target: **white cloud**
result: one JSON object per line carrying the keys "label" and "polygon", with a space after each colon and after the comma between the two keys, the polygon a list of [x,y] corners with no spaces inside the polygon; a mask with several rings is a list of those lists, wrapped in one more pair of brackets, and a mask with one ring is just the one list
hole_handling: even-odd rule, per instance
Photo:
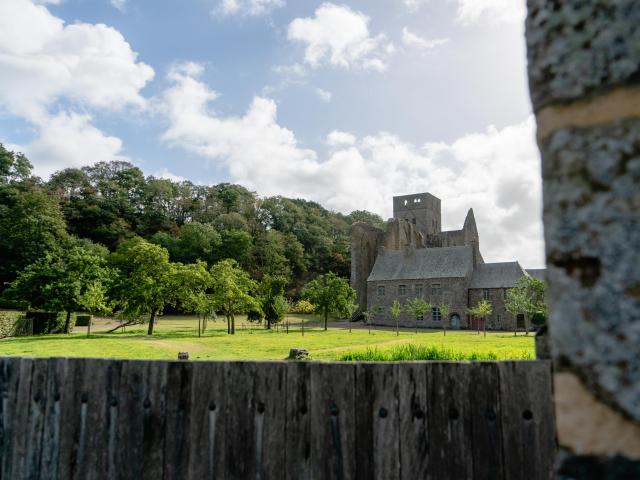
{"label": "white cloud", "polygon": [[324,90],[320,88],[316,88],[315,92],[318,97],[322,102],[327,103],[331,102],[332,98],[332,93],[329,91]]}
{"label": "white cloud", "polygon": [[336,147],[351,146],[356,143],[356,138],[352,133],[334,130],[328,134],[326,144],[331,147]]}
{"label": "white cloud", "polygon": [[38,125],[39,136],[29,144],[19,146],[18,149],[26,154],[34,162],[34,171],[38,175],[46,178],[56,171],[66,168],[86,166],[101,161],[121,160],[126,159],[121,153],[122,143],[119,138],[107,135],[92,125],[90,116],[73,113],[60,113],[45,120]]}
{"label": "white cloud", "polygon": [[119,139],[106,135],[92,125],[90,115],[73,113],[77,109],[99,109],[115,111],[131,106],[142,109],[147,104],[140,91],[153,77],[154,73],[150,66],[137,61],[137,56],[120,32],[103,24],[76,23],[66,26],[63,20],[51,14],[46,7],[24,0],[1,0],[0,5],[0,70],[0,107],[9,113],[28,121],[40,135],[25,148],[40,175],[68,165],[78,165],[82,162],[110,159],[119,155],[121,144]]}
{"label": "white cloud", "polygon": [[126,8],[127,0],[110,0],[111,5],[115,8],[122,12],[124,12]]}
{"label": "white cloud", "polygon": [[314,68],[326,64],[337,67],[348,68],[352,67],[382,71],[387,69],[389,58],[394,52],[393,44],[389,42],[384,34],[371,36],[368,27],[370,18],[361,12],[355,11],[346,6],[341,6],[330,3],[324,3],[315,10],[314,17],[297,18],[290,23],[288,30],[288,38],[293,41],[300,42],[306,45],[304,57],[304,61]]}
{"label": "white cloud", "polygon": [[265,195],[282,195],[312,199],[330,208],[346,212],[365,208],[387,217],[391,214],[391,197],[398,194],[429,191],[442,199],[444,226],[451,229],[461,228],[467,209],[473,206],[481,235],[481,247],[486,259],[492,261],[518,259],[526,266],[543,266],[543,250],[540,205],[541,190],[539,158],[535,141],[533,116],[518,124],[499,129],[491,127],[485,132],[466,135],[451,143],[431,143],[419,147],[389,133],[382,132],[360,138],[346,132],[334,131],[327,136],[327,144],[332,148],[323,159],[316,152],[301,147],[292,131],[278,124],[276,104],[271,99],[255,97],[244,116],[219,116],[209,105],[218,95],[195,76],[174,73],[170,76],[174,84],[164,94],[169,125],[163,136],[164,141],[227,167],[232,180]]}
{"label": "white cloud", "polygon": [[220,0],[213,12],[215,14],[225,16],[233,15],[246,16],[258,16],[270,13],[272,11],[277,8],[283,7],[285,4],[285,0]]}
{"label": "white cloud", "polygon": [[456,18],[458,22],[464,25],[483,24],[494,25],[502,23],[523,23],[526,15],[525,0],[458,0],[457,16]]}
{"label": "white cloud", "polygon": [[429,0],[403,0],[403,2],[407,8],[410,12],[414,12],[418,11],[421,7],[427,4]]}
{"label": "white cloud", "polygon": [[402,42],[405,46],[422,50],[430,50],[436,47],[445,44],[450,40],[448,38],[432,39],[426,39],[419,36],[409,31],[407,27],[404,27],[402,33]]}
{"label": "white cloud", "polygon": [[155,178],[160,178],[170,180],[176,182],[182,182],[186,180],[186,178],[172,173],[165,167],[164,167],[152,174]]}

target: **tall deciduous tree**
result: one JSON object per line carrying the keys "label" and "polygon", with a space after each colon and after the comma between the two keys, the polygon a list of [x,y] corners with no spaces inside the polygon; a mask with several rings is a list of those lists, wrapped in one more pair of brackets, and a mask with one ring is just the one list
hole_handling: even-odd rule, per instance
{"label": "tall deciduous tree", "polygon": [[119,270],[118,279],[114,287],[113,294],[120,308],[125,314],[134,316],[149,315],[148,336],[153,334],[156,316],[162,313],[166,305],[174,303],[177,298],[176,288],[174,279],[175,265],[170,263],[168,251],[164,248],[153,244],[139,237],[136,237],[122,243],[111,256],[111,264]]}
{"label": "tall deciduous tree", "polygon": [[328,274],[321,275],[314,280],[306,284],[301,293],[302,297],[309,300],[316,308],[316,312],[323,315],[324,319],[324,330],[327,331],[328,317],[330,314],[341,315],[348,315],[348,305],[352,303],[355,299],[355,291],[349,285],[348,281],[340,277],[331,272],[327,273]]}
{"label": "tall deciduous tree", "polygon": [[407,302],[405,308],[409,313],[415,317],[415,322],[416,334],[417,330],[418,321],[419,317],[423,317],[426,313],[430,311],[433,306],[422,298],[415,298]]}
{"label": "tall deciduous tree", "polygon": [[258,308],[258,303],[254,296],[257,289],[257,284],[246,272],[242,270],[234,260],[228,259],[217,263],[211,268],[212,286],[213,293],[212,298],[217,310],[222,311],[227,320],[228,334],[235,334],[235,313],[244,313],[254,308]]}
{"label": "tall deciduous tree", "polygon": [[106,294],[108,288],[114,277],[113,272],[107,265],[107,250],[88,241],[70,240],[62,248],[49,252],[42,258],[21,271],[16,279],[5,293],[8,297],[26,302],[30,307],[66,312],[64,332],[69,334],[71,313],[77,311],[86,311],[92,313],[102,313],[109,309]]}
{"label": "tall deciduous tree", "polygon": [[198,336],[200,336],[203,330],[203,323],[210,317],[215,315],[215,307],[213,296],[208,291],[212,285],[212,278],[206,263],[202,261],[190,264],[175,264],[172,281],[177,301],[186,312],[194,312],[198,317]]}
{"label": "tall deciduous tree", "polygon": [[[505,305],[508,311],[514,315],[524,314],[527,322],[533,318],[541,318],[543,323],[546,319],[547,313],[547,307],[545,301],[545,290],[546,286],[544,282],[535,278],[527,276],[522,276],[516,283],[515,287],[507,291]],[[524,328],[528,331],[528,324]]]}
{"label": "tall deciduous tree", "polygon": [[402,307],[399,301],[396,298],[389,309],[391,317],[393,318],[396,324],[396,331],[398,337],[399,335],[399,318],[402,312]]}

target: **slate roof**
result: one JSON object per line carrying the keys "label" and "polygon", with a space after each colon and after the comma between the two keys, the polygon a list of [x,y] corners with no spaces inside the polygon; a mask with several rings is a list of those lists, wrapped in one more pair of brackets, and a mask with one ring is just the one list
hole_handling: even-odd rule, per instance
{"label": "slate roof", "polygon": [[507,288],[514,287],[519,278],[526,275],[525,271],[517,261],[513,262],[489,263],[478,265],[473,274],[472,280],[469,288]]}
{"label": "slate roof", "polygon": [[546,280],[546,269],[527,269],[526,271],[530,276],[539,280],[544,281]]}
{"label": "slate roof", "polygon": [[371,273],[366,281],[405,280],[440,278],[457,278],[469,276],[473,268],[473,252],[471,246],[461,246],[457,247],[427,248],[393,250],[382,249],[379,253]]}

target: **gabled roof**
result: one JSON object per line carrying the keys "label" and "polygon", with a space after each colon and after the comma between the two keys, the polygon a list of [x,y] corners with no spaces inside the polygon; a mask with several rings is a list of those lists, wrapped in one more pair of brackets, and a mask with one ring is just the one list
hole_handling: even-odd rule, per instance
{"label": "gabled roof", "polygon": [[539,280],[544,281],[546,280],[546,269],[527,269],[526,271],[530,276]]}
{"label": "gabled roof", "polygon": [[517,261],[513,262],[487,263],[478,265],[473,274],[472,280],[469,288],[509,288],[514,287],[519,278],[526,275],[525,271]]}
{"label": "gabled roof", "polygon": [[409,248],[398,250],[381,249],[379,253],[371,273],[367,281],[406,280],[440,278],[463,278],[471,274],[473,267],[473,251],[471,246],[462,246],[458,247],[426,248]]}

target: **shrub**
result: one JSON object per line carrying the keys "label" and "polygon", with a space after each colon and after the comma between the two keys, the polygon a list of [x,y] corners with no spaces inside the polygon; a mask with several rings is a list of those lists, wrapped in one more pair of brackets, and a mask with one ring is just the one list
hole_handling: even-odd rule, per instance
{"label": "shrub", "polygon": [[264,318],[264,314],[262,310],[258,308],[252,308],[247,314],[247,320],[251,322],[257,322],[257,323],[261,322]]}
{"label": "shrub", "polygon": [[315,307],[312,303],[307,300],[301,299],[294,303],[292,307],[292,313],[301,314],[309,314],[314,313]]}
{"label": "shrub", "polygon": [[470,361],[489,360],[512,359],[529,359],[532,357],[526,352],[509,352],[511,354],[500,356],[493,351],[464,353],[442,347],[407,344],[403,344],[388,349],[368,348],[365,350],[347,352],[341,355],[339,360],[344,361],[379,361],[383,362],[392,361],[414,361],[418,360],[427,361]]}
{"label": "shrub", "polygon": [[[26,311],[26,318],[31,321],[33,326],[32,331],[32,335],[43,334],[60,333],[64,331],[65,318],[66,314],[62,312]],[[72,330],[73,324],[73,317],[70,327]]]}

